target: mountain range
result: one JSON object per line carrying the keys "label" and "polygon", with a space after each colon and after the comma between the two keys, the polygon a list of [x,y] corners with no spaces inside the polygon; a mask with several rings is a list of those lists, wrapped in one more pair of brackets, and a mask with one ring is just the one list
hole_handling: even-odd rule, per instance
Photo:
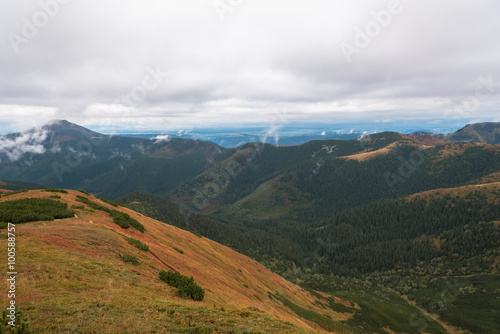
{"label": "mountain range", "polygon": [[[231,285],[242,283],[250,288],[234,298],[245,302],[232,305],[228,298],[216,301],[226,309],[257,308],[304,330],[364,333],[422,332],[441,333],[465,330],[474,333],[499,333],[500,267],[500,168],[499,123],[471,124],[450,135],[438,135],[421,132],[407,135],[394,132],[377,133],[350,140],[314,140],[298,145],[285,146],[262,143],[249,143],[233,148],[225,148],[210,142],[181,138],[158,137],[153,139],[106,136],[65,121],[56,121],[41,128],[0,137],[0,188],[14,190],[0,201],[57,196],[69,207],[79,206],[74,217],[53,225],[62,245],[69,241],[84,246],[93,242],[84,238],[76,240],[71,229],[74,219],[84,228],[101,237],[100,245],[108,245],[103,231],[125,232],[108,221],[113,217],[92,209],[96,204],[125,213],[145,227],[146,233],[134,232],[130,236],[159,249],[137,257],[150,269],[134,269],[147,279],[141,289],[150,284],[157,289],[150,272],[158,272],[163,266],[192,276],[208,288],[206,308],[223,289],[212,285],[222,284],[207,273],[209,258],[192,257],[192,252],[164,251],[164,257],[158,255],[159,250],[172,245],[180,249],[194,247],[210,253],[209,249],[226,246],[231,255],[216,262],[234,265],[223,278]],[[232,273],[244,268],[238,262],[256,260],[269,269],[264,276],[273,282],[282,277],[312,293],[293,297],[270,287],[265,294],[279,305],[255,304],[264,297],[254,289],[255,271],[245,273],[247,281]],[[115,267],[119,262],[118,251],[101,253]],[[28,223],[24,228],[38,238],[37,223]],[[50,189],[74,189],[66,194],[50,193]],[[179,231],[173,239],[162,239],[172,231]],[[449,290],[447,298],[437,298],[445,288]],[[25,192],[23,188],[51,188]],[[46,263],[52,249],[48,245]]]}

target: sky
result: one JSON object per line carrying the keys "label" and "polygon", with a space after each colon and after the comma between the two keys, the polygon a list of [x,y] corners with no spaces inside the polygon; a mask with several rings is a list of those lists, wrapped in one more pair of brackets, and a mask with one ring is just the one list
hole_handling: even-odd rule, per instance
{"label": "sky", "polygon": [[314,0],[308,1],[286,0],[149,0],[143,1],[119,0],[2,0],[0,7],[0,133],[19,131],[57,119],[64,119],[108,133],[115,131],[163,130],[191,127],[243,126],[316,122],[329,124],[405,122],[433,126],[500,120],[500,0],[442,0],[438,1],[394,0]]}

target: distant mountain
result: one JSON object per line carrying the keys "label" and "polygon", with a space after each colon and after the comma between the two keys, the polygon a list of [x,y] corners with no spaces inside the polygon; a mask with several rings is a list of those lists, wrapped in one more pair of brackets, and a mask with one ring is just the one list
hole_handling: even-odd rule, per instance
{"label": "distant mountain", "polygon": [[476,142],[492,144],[500,144],[500,122],[494,123],[488,122],[490,123],[479,123],[466,125],[465,127],[452,134],[446,137],[448,140],[456,142]]}
{"label": "distant mountain", "polygon": [[10,190],[31,189],[43,188],[44,187],[38,184],[22,182],[17,181],[5,180],[0,180],[0,189]]}
{"label": "distant mountain", "polygon": [[[56,188],[81,188],[107,198],[116,199],[133,210],[221,243],[257,260],[283,276],[306,287],[345,297],[353,302],[341,307],[323,299],[315,304],[328,309],[329,305],[347,316],[341,323],[348,332],[419,332],[446,333],[441,327],[413,328],[415,321],[408,321],[414,309],[403,309],[405,297],[433,314],[428,308],[452,280],[461,282],[454,299],[447,298],[446,311],[439,319],[474,333],[497,332],[500,306],[499,264],[500,168],[500,146],[475,141],[494,141],[498,127],[496,123],[470,125],[450,135],[433,135],[423,132],[410,135],[388,132],[366,135],[354,140],[315,140],[292,146],[250,143],[229,150],[209,142],[179,138],[147,139],[103,135],[67,122],[56,122],[38,129],[0,137],[0,178],[33,182]],[[191,260],[212,264],[210,256],[198,247],[204,239],[195,240],[162,228],[148,219],[131,213],[155,234],[135,234],[153,245],[152,249],[160,249],[159,240],[174,244],[177,237],[188,244],[189,252],[164,252],[165,256],[194,276],[206,273],[192,266]],[[332,325],[327,316],[320,317],[301,306],[286,301],[270,291],[268,300],[257,294],[267,308],[269,303],[285,304],[305,319]],[[84,224],[87,213],[90,226],[109,223],[105,215],[82,210],[72,222]],[[105,235],[94,240],[72,240],[69,249],[91,246],[99,250]],[[81,205],[71,191],[63,200],[70,205]],[[230,280],[239,279],[245,288],[253,286],[241,277],[231,274]],[[32,233],[49,233],[42,225]],[[125,249],[113,238],[113,248]],[[225,283],[221,281],[213,289],[218,292]],[[10,193],[10,199],[25,195]],[[67,246],[67,241],[51,239]],[[141,270],[141,277],[150,277]]]}
{"label": "distant mountain", "polygon": [[423,131],[419,131],[411,133],[409,135],[418,136],[432,136],[446,141],[453,142],[468,142],[492,144],[500,144],[500,122],[486,122],[482,123],[469,124],[455,132],[450,134],[437,134],[429,132]]}
{"label": "distant mountain", "polygon": [[111,198],[116,198],[138,189],[146,190],[160,194],[165,194],[186,180],[200,173],[214,162],[224,157],[224,149],[212,143],[187,139],[167,138],[152,140],[104,135],[66,121],[56,121],[39,128],[34,128],[28,131],[0,136],[0,178],[41,184],[48,187],[83,188]]}

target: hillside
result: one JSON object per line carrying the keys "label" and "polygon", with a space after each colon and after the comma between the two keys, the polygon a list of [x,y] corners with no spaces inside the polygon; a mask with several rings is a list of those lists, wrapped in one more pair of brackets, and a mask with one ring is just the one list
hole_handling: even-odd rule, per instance
{"label": "hillside", "polygon": [[[75,214],[69,218],[22,223],[16,224],[17,290],[16,302],[25,317],[29,318],[34,332],[120,332],[124,333],[169,331],[173,333],[299,333],[332,331],[342,333],[358,332],[346,322],[355,314],[364,314],[364,309],[346,300],[313,291],[309,292],[283,279],[255,261],[213,241],[152,219],[110,202],[79,192],[47,189],[14,192],[0,197],[0,207],[6,212],[3,205],[25,199],[42,199],[66,204]],[[187,300],[176,296],[174,289],[158,279],[158,272],[170,269],[192,277],[206,291],[202,302]],[[106,211],[116,210],[127,214],[145,227],[144,234],[132,228],[125,229],[115,224]],[[145,252],[126,242],[126,238],[136,239],[150,247]],[[395,304],[406,313],[418,312],[415,308],[401,300]],[[136,265],[122,261],[121,255],[136,257]],[[2,236],[0,247],[6,247],[7,240]],[[409,328],[404,322],[393,326]],[[432,327],[441,328],[429,318]],[[4,263],[1,269],[6,271]],[[384,326],[392,326],[386,322]]]}
{"label": "hillside", "polygon": [[[182,228],[192,230],[236,249],[256,259],[284,277],[301,285],[338,296],[353,303],[358,303],[373,314],[378,310],[387,315],[388,301],[395,306],[394,295],[384,290],[395,291],[440,321],[449,332],[462,332],[457,327],[476,333],[497,333],[500,327],[495,321],[500,315],[500,282],[499,278],[500,250],[500,182],[472,184],[455,188],[438,188],[395,199],[377,201],[341,211],[324,222],[296,223],[288,219],[255,220],[262,210],[272,210],[272,204],[263,208],[250,208],[242,212],[246,219],[241,222],[221,219],[218,215],[199,215],[191,213],[160,197],[142,192],[131,194],[121,199],[128,206],[162,220],[168,217],[175,217],[175,224]],[[348,324],[370,328],[383,328],[382,321],[377,316],[365,318],[366,314],[347,320]],[[445,305],[447,311],[434,307],[438,295],[448,287],[452,289]],[[282,212],[282,206],[275,206],[274,212]],[[273,200],[272,196],[262,200]]]}
{"label": "hillside", "polygon": [[[336,320],[342,320],[349,316],[315,305],[316,297],[276,275],[254,261],[212,241],[143,216],[124,208],[117,208],[92,196],[83,195],[93,202],[108,208],[125,212],[142,223],[146,229],[144,234],[131,229],[123,229],[113,223],[105,212],[75,209],[75,217],[59,220],[17,224],[18,294],[17,302],[22,308],[24,315],[29,317],[33,328],[39,332],[81,331],[114,332],[148,332],[167,328],[176,329],[191,328],[203,333],[203,328],[213,328],[219,333],[223,328],[237,330],[275,332],[281,331],[293,333],[307,330],[320,331],[317,325],[298,317],[291,309],[269,298],[269,294],[279,295],[297,305]],[[157,279],[159,271],[170,269],[178,271],[185,275],[193,276],[198,284],[205,288],[206,294],[203,302],[186,301],[175,296],[172,288]],[[54,196],[62,196],[57,200],[70,205],[81,205],[76,196],[83,194],[72,190],[68,194],[34,190],[1,198],[0,202],[13,201],[23,198],[50,198]],[[125,237],[135,238],[150,246],[148,252],[140,251],[125,241]],[[119,259],[118,254],[135,255],[141,264],[134,266],[123,262]],[[1,239],[2,247],[6,247],[7,240]],[[4,263],[1,270],[7,271]]]}
{"label": "hillside", "polygon": [[[500,171],[500,148],[495,145],[472,143],[445,143],[437,139],[406,136],[390,133],[382,133],[363,143],[356,141],[313,142],[295,147],[261,146],[259,152],[250,162],[242,158],[246,156],[243,150],[218,164],[173,191],[168,198],[174,202],[214,215],[223,220],[255,222],[277,219],[308,223],[312,221],[325,221],[329,216],[342,210],[382,199],[390,199],[436,188],[447,188],[465,185]],[[237,165],[237,173],[232,171]]]}

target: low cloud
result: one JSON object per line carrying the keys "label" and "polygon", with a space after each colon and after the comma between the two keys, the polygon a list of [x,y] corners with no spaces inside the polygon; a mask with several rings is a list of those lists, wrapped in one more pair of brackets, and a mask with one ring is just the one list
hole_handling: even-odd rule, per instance
{"label": "low cloud", "polygon": [[170,140],[169,135],[159,135],[152,139],[155,141],[155,145],[157,143],[165,142],[168,142]]}
{"label": "low cloud", "polygon": [[42,154],[46,152],[46,149],[42,143],[49,137],[49,131],[41,129],[33,129],[29,131],[21,133],[15,136],[6,136],[0,137],[0,155],[5,156],[8,160],[12,162],[20,160],[26,153],[35,154]]}

